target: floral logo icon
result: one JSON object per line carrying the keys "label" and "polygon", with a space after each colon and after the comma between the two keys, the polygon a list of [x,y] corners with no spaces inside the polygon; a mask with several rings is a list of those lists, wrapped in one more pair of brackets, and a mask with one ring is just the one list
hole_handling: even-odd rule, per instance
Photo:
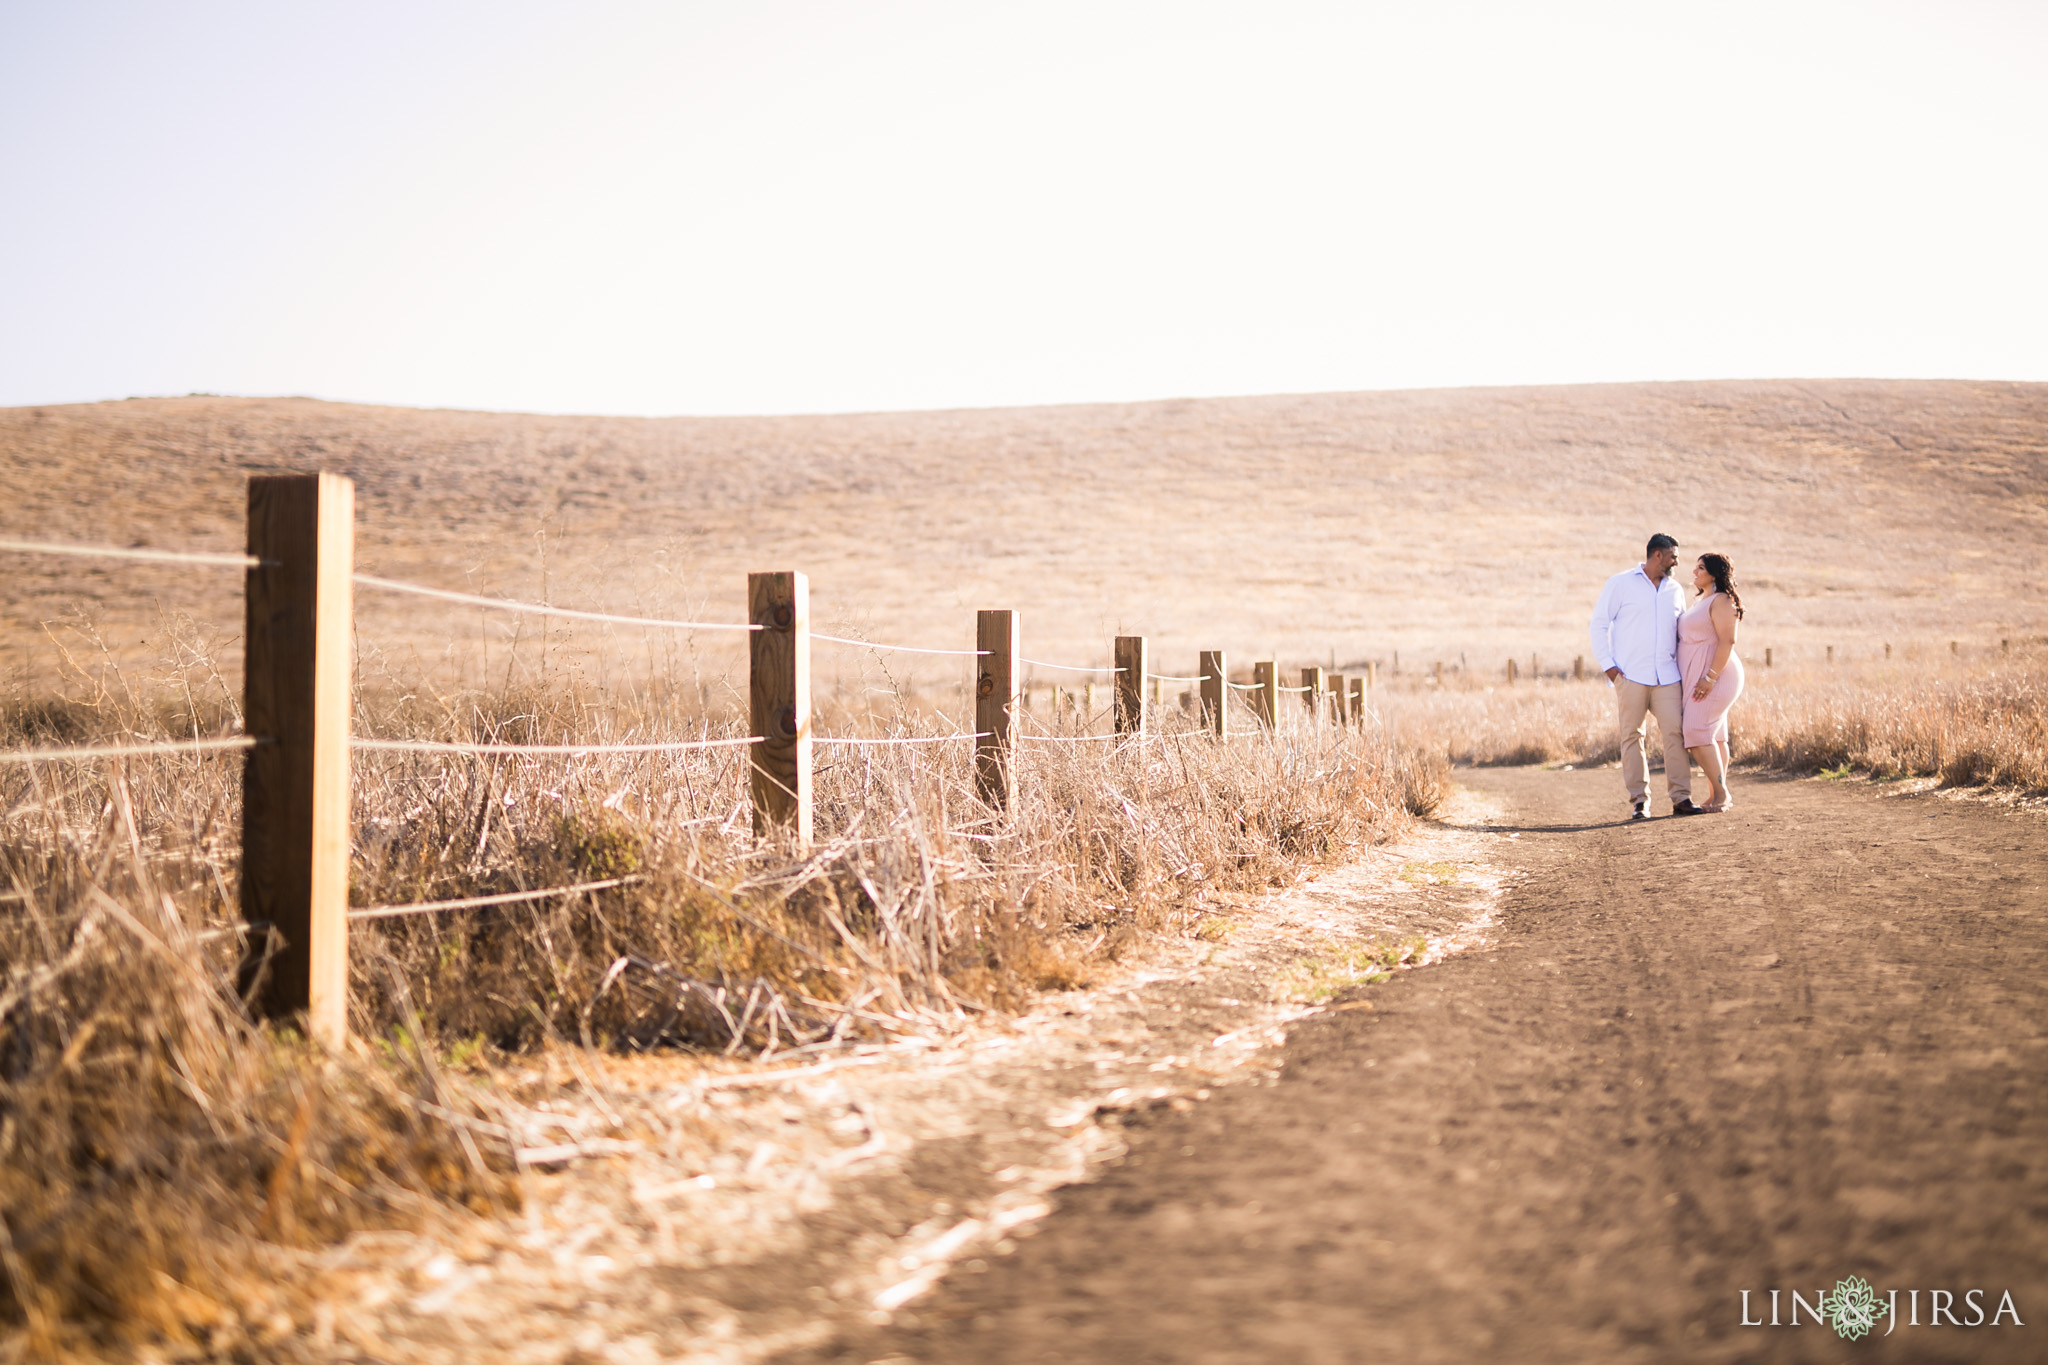
{"label": "floral logo icon", "polygon": [[1872,1286],[1859,1275],[1837,1280],[1833,1291],[1822,1295],[1821,1310],[1841,1338],[1855,1340],[1862,1338],[1889,1309],[1887,1304],[1880,1301]]}

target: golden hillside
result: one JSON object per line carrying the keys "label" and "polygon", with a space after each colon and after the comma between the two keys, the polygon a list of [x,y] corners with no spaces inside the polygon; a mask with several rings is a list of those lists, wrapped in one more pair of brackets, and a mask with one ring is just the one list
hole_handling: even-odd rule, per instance
{"label": "golden hillside", "polygon": [[[1860,654],[1888,639],[1982,643],[2048,630],[2048,598],[2030,569],[2048,540],[2048,385],[1924,381],[1770,381],[1305,395],[998,410],[764,418],[627,419],[404,410],[291,399],[178,398],[0,410],[0,535],[184,548],[239,549],[245,476],[258,472],[332,468],[358,482],[360,570],[437,585],[620,611],[738,619],[748,569],[797,567],[811,574],[818,629],[931,646],[969,645],[975,607],[1024,610],[1027,655],[1099,662],[1119,630],[1152,635],[1160,669],[1191,672],[1197,648],[1298,659],[1496,660],[1509,653],[1563,663],[1584,650],[1582,622],[1603,576],[1634,561],[1652,529],[1733,556],[1749,607],[1749,652]],[[82,608],[125,650],[158,634],[159,608],[238,632],[241,605],[236,572],[10,556],[0,560],[0,633],[10,672],[44,677],[58,656],[39,624]],[[365,646],[460,657],[519,623],[364,591],[357,616]],[[697,645],[714,662],[733,641],[702,636]],[[906,661],[935,681],[952,663]]]}

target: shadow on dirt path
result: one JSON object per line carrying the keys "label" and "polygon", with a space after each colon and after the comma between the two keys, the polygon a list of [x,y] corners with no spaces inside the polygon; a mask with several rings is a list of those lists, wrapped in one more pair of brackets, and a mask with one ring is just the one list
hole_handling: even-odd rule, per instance
{"label": "shadow on dirt path", "polygon": [[[1297,1028],[1277,1083],[1231,1088],[1192,1112],[1165,1111],[1128,1134],[1131,1154],[1096,1183],[1063,1190],[1057,1211],[1005,1255],[970,1263],[893,1320],[782,1359],[792,1362],[1138,1362],[1938,1360],[2011,1361],[2048,1359],[2048,1153],[2040,1078],[2048,1072],[2048,843],[2038,816],[1810,781],[1745,781],[1727,815],[1614,826],[1615,773],[1520,770],[1468,772],[1464,783],[1505,802],[1494,856],[1517,873],[1493,944],[1369,990],[1374,1008],[1333,1012]],[[1815,1296],[1856,1274],[1919,1315],[1853,1343],[1825,1325],[1743,1327],[1740,1290],[1767,1321],[1770,1289]],[[1952,1292],[1959,1324],[1978,1288],[1985,1326],[1930,1326],[1932,1289]],[[2024,1326],[1990,1319],[2008,1289]]]}

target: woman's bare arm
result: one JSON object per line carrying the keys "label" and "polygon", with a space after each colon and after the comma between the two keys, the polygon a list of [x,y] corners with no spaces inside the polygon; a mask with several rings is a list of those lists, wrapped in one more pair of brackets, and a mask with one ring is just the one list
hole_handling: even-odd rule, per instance
{"label": "woman's bare arm", "polygon": [[1708,611],[1717,636],[1715,652],[1708,670],[1694,687],[1693,696],[1695,700],[1704,700],[1732,656],[1736,640],[1738,623],[1733,606],[1725,595],[1717,595]]}

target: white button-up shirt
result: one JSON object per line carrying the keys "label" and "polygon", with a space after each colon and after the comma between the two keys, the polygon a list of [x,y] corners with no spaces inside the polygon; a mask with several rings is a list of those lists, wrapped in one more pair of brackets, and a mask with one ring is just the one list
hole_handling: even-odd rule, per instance
{"label": "white button-up shirt", "polygon": [[1677,620],[1684,610],[1684,596],[1675,574],[1667,575],[1661,584],[1652,584],[1641,564],[1609,578],[1591,617],[1592,653],[1601,672],[1615,666],[1630,680],[1648,686],[1675,684],[1682,681],[1676,658]]}

